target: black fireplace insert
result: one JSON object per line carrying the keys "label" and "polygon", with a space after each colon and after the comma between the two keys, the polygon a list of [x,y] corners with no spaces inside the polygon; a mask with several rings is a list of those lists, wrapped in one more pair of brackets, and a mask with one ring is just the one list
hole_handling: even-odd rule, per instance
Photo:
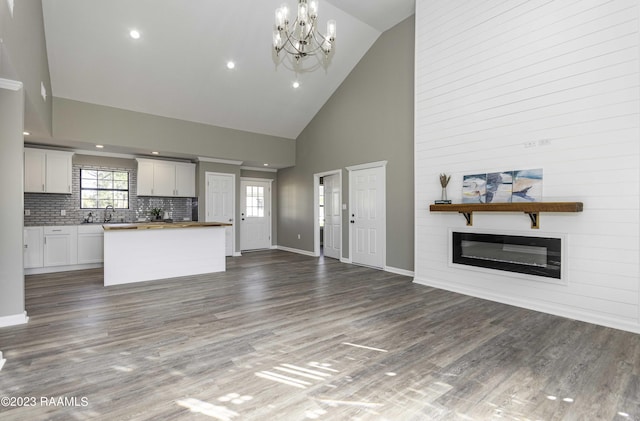
{"label": "black fireplace insert", "polygon": [[452,232],[452,263],[459,264],[545,277],[556,279],[562,279],[561,238],[524,236],[460,232]]}

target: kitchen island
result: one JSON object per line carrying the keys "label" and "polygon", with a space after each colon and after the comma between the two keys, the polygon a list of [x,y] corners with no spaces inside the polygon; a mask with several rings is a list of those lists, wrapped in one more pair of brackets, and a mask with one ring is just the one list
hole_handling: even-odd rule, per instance
{"label": "kitchen island", "polygon": [[225,271],[225,227],[231,224],[215,222],[152,222],[148,223],[118,224],[104,224],[104,285],[106,286]]}

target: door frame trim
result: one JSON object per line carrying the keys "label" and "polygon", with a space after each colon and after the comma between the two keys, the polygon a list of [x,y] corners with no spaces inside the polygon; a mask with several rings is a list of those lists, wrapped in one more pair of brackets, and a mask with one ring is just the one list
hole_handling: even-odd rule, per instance
{"label": "door frame trim", "polygon": [[[342,173],[342,169],[332,170],[313,174],[314,208],[313,206],[314,214],[314,249],[313,256],[318,257],[320,256],[320,242],[319,209],[319,198],[318,194],[320,182],[320,178],[337,174],[339,176],[340,190],[340,210],[341,232],[343,232],[343,211],[342,207],[343,201],[343,187],[342,183],[343,179]],[[340,254],[340,260],[344,259],[343,258],[343,235],[341,235]]]}
{"label": "door frame trim", "polygon": [[232,173],[215,172],[205,171],[205,222],[207,218],[207,204],[209,200],[209,194],[207,182],[208,175],[219,176],[232,176],[233,189],[232,212],[233,216],[232,235],[232,256],[240,255],[236,249],[236,245],[237,225],[235,222],[237,221],[236,205],[237,195],[236,174]]}
{"label": "door frame trim", "polygon": [[[264,182],[269,184],[269,216],[268,220],[269,226],[269,245],[268,249],[272,249],[274,245],[273,242],[273,199],[273,185],[274,179],[267,178],[249,177],[244,177],[240,176],[240,187],[239,189],[240,195],[244,195],[242,187],[242,181],[255,182]],[[239,248],[242,253],[242,230],[239,225],[240,231],[240,243]],[[242,213],[242,196],[239,196],[240,206],[239,213]],[[253,249],[248,249],[245,251],[249,251]],[[240,220],[242,218],[240,215]]]}
{"label": "door frame trim", "polygon": [[[386,168],[388,161],[386,160],[361,164],[345,167],[349,172],[349,214],[354,203],[353,198],[353,181],[352,172],[354,171],[375,168],[382,167],[384,174],[384,192],[383,196],[384,210],[383,226],[384,236],[384,241],[380,246],[382,249],[382,269],[386,268],[386,240],[387,236],[386,233],[387,229],[386,216]],[[353,264],[352,255],[353,257],[353,243],[352,239],[353,229],[352,224],[349,224],[348,240],[349,246],[348,245],[349,256],[346,261],[351,264]]]}

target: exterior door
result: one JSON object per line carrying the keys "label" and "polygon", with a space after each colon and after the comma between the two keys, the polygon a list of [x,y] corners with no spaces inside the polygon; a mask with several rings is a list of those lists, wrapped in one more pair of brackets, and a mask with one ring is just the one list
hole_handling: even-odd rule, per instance
{"label": "exterior door", "polygon": [[[233,223],[235,210],[235,175],[231,174],[211,173],[207,171],[206,176],[207,189],[206,192],[206,222],[218,222]],[[234,225],[225,228],[225,256],[231,256],[234,254],[235,232]]]}
{"label": "exterior door", "polygon": [[241,180],[241,207],[240,238],[241,250],[245,250],[266,249],[271,247],[271,181],[265,181],[246,179]]}
{"label": "exterior door", "polygon": [[350,210],[349,219],[351,227],[351,254],[353,263],[384,269],[385,261],[386,228],[385,203],[385,180],[386,174],[384,165],[350,170]]}
{"label": "exterior door", "polygon": [[341,193],[340,178],[338,174],[323,177],[324,193],[324,210],[325,214],[324,227],[324,246],[323,248],[324,256],[337,259],[341,259],[341,244],[342,240],[341,231]]}

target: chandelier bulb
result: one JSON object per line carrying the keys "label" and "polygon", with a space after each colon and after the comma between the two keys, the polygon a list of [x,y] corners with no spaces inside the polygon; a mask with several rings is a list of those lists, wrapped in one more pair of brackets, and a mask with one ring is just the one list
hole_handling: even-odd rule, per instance
{"label": "chandelier bulb", "polygon": [[329,20],[327,23],[327,37],[330,41],[334,41],[336,36],[336,21],[334,20]]}
{"label": "chandelier bulb", "polygon": [[309,17],[312,19],[316,19],[318,15],[318,1],[316,0],[311,0],[309,4]]}

